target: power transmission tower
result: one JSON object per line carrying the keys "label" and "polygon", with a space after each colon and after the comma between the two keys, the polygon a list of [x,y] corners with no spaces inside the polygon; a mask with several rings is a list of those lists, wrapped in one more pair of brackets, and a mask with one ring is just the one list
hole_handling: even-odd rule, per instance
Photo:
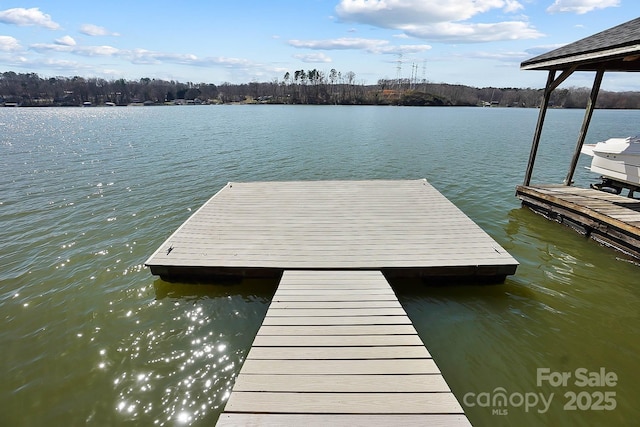
{"label": "power transmission tower", "polygon": [[412,64],[411,83],[411,88],[412,90],[415,89],[417,83],[418,69],[418,64],[414,63]]}
{"label": "power transmission tower", "polygon": [[426,82],[427,84],[426,75],[426,66],[427,60],[425,59],[423,60],[422,71],[422,83],[424,86],[424,91],[426,91]]}
{"label": "power transmission tower", "polygon": [[397,65],[396,70],[397,68],[397,72],[396,83],[398,88],[401,88],[401,83],[402,63],[402,53],[398,53]]}

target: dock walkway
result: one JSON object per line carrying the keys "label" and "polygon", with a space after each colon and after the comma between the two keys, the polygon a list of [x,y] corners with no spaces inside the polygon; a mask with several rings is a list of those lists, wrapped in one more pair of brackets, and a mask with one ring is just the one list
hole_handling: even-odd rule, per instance
{"label": "dock walkway", "polygon": [[237,379],[217,426],[257,425],[354,426],[400,425],[471,426],[467,418],[388,283],[379,271],[285,271],[265,318]]}
{"label": "dock walkway", "polygon": [[599,190],[560,185],[537,185],[535,186],[518,186],[516,190],[517,197],[521,199],[524,205],[543,214],[547,217],[568,225],[599,242],[640,258],[640,200],[609,193]]}

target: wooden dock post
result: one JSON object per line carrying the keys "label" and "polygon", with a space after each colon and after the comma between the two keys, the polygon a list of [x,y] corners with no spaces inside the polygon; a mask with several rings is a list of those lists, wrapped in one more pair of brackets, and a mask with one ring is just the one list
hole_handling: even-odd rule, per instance
{"label": "wooden dock post", "polygon": [[577,142],[567,175],[564,181],[564,185],[569,186],[573,184],[573,177],[586,136],[596,103],[600,87],[605,70],[600,68],[596,73],[591,93],[587,105],[584,118],[578,137]]}
{"label": "wooden dock post", "polygon": [[528,186],[531,181],[534,166],[540,141],[546,115],[548,108],[551,95],[554,90],[572,74],[576,67],[572,67],[567,70],[564,70],[559,77],[555,79],[556,70],[551,70],[549,71],[547,80],[535,130],[528,162],[523,183],[524,186]]}

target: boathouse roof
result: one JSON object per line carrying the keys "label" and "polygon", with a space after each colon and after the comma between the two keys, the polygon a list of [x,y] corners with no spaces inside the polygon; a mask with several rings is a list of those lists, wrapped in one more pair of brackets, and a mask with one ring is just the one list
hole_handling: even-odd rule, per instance
{"label": "boathouse roof", "polygon": [[640,17],[577,41],[525,61],[521,63],[521,70],[560,70],[575,66],[575,71],[595,71],[599,69],[610,71],[640,71]]}

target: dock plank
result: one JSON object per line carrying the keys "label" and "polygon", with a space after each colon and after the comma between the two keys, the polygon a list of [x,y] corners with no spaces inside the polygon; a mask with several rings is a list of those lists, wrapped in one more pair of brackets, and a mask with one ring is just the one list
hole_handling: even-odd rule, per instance
{"label": "dock plank", "polygon": [[395,294],[391,288],[383,288],[366,286],[354,287],[354,285],[345,285],[344,287],[336,286],[324,289],[314,289],[309,286],[301,287],[284,287],[279,290],[279,296],[290,295],[321,296],[329,295],[333,297],[337,295],[349,295],[353,298],[360,296],[365,292],[367,296],[376,295],[381,295],[395,297]]}
{"label": "dock plank", "polygon": [[378,374],[360,375],[334,375],[330,376],[314,375],[284,375],[262,374],[260,375],[244,375],[237,380],[233,391],[259,392],[263,391],[278,392],[322,392],[365,393],[369,392],[388,393],[414,393],[437,392],[450,392],[449,387],[441,374],[382,375]]}
{"label": "dock plank", "polygon": [[[371,316],[400,315],[404,314],[402,307],[388,307],[382,306],[380,307],[373,307],[369,308],[365,307],[361,308],[329,308],[325,309],[319,308],[294,308],[272,309],[272,316],[285,317],[308,317],[312,316],[325,317],[348,316]],[[326,302],[332,305],[339,304],[339,302]],[[375,302],[379,301],[371,301]]]}
{"label": "dock plank", "polygon": [[[353,292],[347,293],[344,291],[340,292],[330,296],[326,294],[307,295],[302,292],[297,292],[293,294],[282,294],[278,296],[278,302],[318,302],[323,301],[330,302],[328,301],[337,302],[347,302],[358,301],[358,294]],[[395,300],[395,296],[391,294],[366,294],[366,296],[361,296],[361,301],[391,301]]]}
{"label": "dock plank", "polygon": [[272,336],[266,337],[259,335],[254,339],[254,346],[278,346],[301,347],[324,346],[333,347],[356,346],[403,346],[424,345],[417,335],[367,335],[351,336],[347,335],[319,336],[308,337],[303,335],[293,336]]}
{"label": "dock plank", "polygon": [[424,346],[417,345],[411,346],[363,346],[359,347],[355,346],[333,347],[252,347],[247,356],[247,359],[276,359],[283,360],[300,359],[304,360],[335,359],[397,359],[399,354],[404,358],[431,358],[430,354]]}
{"label": "dock plank", "polygon": [[271,309],[287,309],[291,308],[304,309],[359,309],[390,308],[400,308],[401,306],[397,300],[378,300],[374,301],[370,300],[362,301],[283,301],[279,300],[273,300],[270,306]]}
{"label": "dock plank", "polygon": [[305,325],[309,326],[328,325],[372,325],[411,324],[409,319],[405,316],[401,315],[395,315],[393,316],[341,316],[325,317],[303,316],[294,317],[292,316],[285,317],[271,316],[263,321],[263,326],[268,325],[292,325],[301,326]]}
{"label": "dock plank", "polygon": [[258,332],[263,336],[303,335],[309,336],[344,335],[411,335],[415,334],[415,329],[412,324],[395,324],[391,325],[383,324],[338,325],[263,325]]}
{"label": "dock plank", "polygon": [[288,426],[323,427],[329,426],[336,427],[386,427],[396,425],[406,427],[470,427],[471,425],[464,415],[451,415],[447,414],[429,415],[408,415],[404,414],[392,415],[381,414],[377,415],[333,414],[258,414],[236,413],[226,413],[221,415],[217,425],[221,427],[237,426],[254,427],[277,427]]}
{"label": "dock plank", "polygon": [[308,373],[332,375],[343,374],[435,374],[440,372],[432,359],[398,359],[366,359],[358,360],[324,359],[321,363],[317,360],[277,360],[247,359],[242,368],[242,374],[255,374],[266,373],[288,375],[304,374]]}
{"label": "dock plank", "polygon": [[426,410],[433,414],[445,414],[462,413],[462,409],[452,393],[312,393],[262,392],[233,392],[226,405],[226,411],[231,412],[301,413],[389,414],[423,414]]}

